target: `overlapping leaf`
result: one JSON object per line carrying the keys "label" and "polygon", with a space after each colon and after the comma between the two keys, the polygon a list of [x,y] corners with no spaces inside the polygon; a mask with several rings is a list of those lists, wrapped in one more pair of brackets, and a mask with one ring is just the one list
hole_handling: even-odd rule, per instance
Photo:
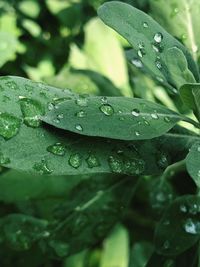
{"label": "overlapping leaf", "polygon": [[[85,135],[106,137],[124,140],[140,140],[149,139],[160,136],[168,131],[179,121],[184,118],[176,112],[170,110],[163,106],[142,99],[115,97],[86,97],[84,98],[80,98],[63,101],[57,105],[56,109],[49,110],[42,119],[42,120],[56,127]],[[61,118],[58,121],[57,118]]]}
{"label": "overlapping leaf", "polygon": [[186,163],[187,169],[190,175],[198,187],[200,187],[200,142],[196,142],[192,147],[190,150],[190,151],[186,158]]}
{"label": "overlapping leaf", "polygon": [[119,33],[125,38],[127,39],[137,53],[138,57],[134,59],[139,61],[143,64],[157,77],[161,80],[168,83],[173,84],[173,82],[170,78],[167,67],[165,59],[165,52],[170,48],[174,47],[178,47],[184,54],[186,58],[188,63],[189,69],[193,74],[196,80],[199,81],[199,76],[197,68],[191,56],[188,52],[186,48],[179,42],[169,34],[156,22],[150,17],[146,14],[139,10],[129,5],[116,1],[112,1],[111,3],[107,3],[101,6],[98,12],[99,16],[106,24],[114,29]]}

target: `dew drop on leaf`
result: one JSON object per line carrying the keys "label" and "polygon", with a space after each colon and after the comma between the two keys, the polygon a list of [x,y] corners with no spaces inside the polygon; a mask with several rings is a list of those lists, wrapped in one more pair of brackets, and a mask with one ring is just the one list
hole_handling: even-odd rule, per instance
{"label": "dew drop on leaf", "polygon": [[133,109],[132,114],[133,116],[138,117],[140,115],[140,111],[137,109]]}
{"label": "dew drop on leaf", "polygon": [[47,150],[49,152],[55,155],[62,156],[64,156],[66,152],[66,149],[64,145],[60,143],[55,143],[55,144],[48,147]]}
{"label": "dew drop on leaf", "polygon": [[154,39],[156,43],[161,43],[161,42],[163,38],[163,37],[162,33],[159,32],[154,35]]}
{"label": "dew drop on leaf", "polygon": [[163,267],[175,267],[175,263],[174,260],[170,259],[169,259],[165,261]]}
{"label": "dew drop on leaf", "polygon": [[123,170],[123,164],[122,160],[118,159],[120,158],[116,158],[113,156],[109,156],[108,161],[109,166],[112,172],[117,173],[121,173]]}
{"label": "dew drop on leaf", "polygon": [[137,53],[140,58],[142,58],[146,53],[144,49],[142,48],[140,49],[139,49]]}
{"label": "dew drop on leaf", "polygon": [[47,175],[52,173],[54,171],[48,166],[48,162],[44,159],[42,159],[41,162],[36,162],[33,167],[34,170],[43,175]]}
{"label": "dew drop on leaf", "polygon": [[188,218],[185,222],[183,226],[186,233],[196,235],[196,234],[200,234],[200,222],[198,221],[194,221],[190,218]]}
{"label": "dew drop on leaf", "polygon": [[76,130],[80,132],[83,131],[83,127],[79,124],[78,123],[75,127]]}
{"label": "dew drop on leaf", "polygon": [[158,120],[159,118],[158,114],[156,113],[152,113],[151,115],[152,119],[154,119]]}
{"label": "dew drop on leaf", "polygon": [[106,115],[106,116],[110,116],[113,115],[114,111],[113,107],[111,105],[107,104],[104,104],[100,106],[100,111]]}
{"label": "dew drop on leaf", "polygon": [[10,114],[6,113],[0,113],[0,135],[6,139],[9,139],[15,136],[18,132],[21,124],[21,120],[18,118]]}
{"label": "dew drop on leaf", "polygon": [[24,99],[20,99],[20,103],[21,111],[23,115],[24,119],[24,122],[27,126],[35,128],[40,126],[41,123],[40,116],[44,115],[44,109],[42,105],[39,101],[27,98],[22,98]]}
{"label": "dew drop on leaf", "polygon": [[148,23],[147,22],[143,22],[143,26],[144,28],[148,28]]}
{"label": "dew drop on leaf", "polygon": [[140,132],[139,131],[135,131],[135,135],[138,136],[140,136]]}
{"label": "dew drop on leaf", "polygon": [[98,159],[94,154],[90,154],[88,158],[86,160],[87,164],[89,168],[92,168],[100,166],[99,160]]}
{"label": "dew drop on leaf", "polygon": [[131,63],[136,67],[138,68],[142,68],[143,66],[143,64],[141,60],[137,58],[133,58],[135,59],[132,59]]}
{"label": "dew drop on leaf", "polygon": [[76,113],[76,115],[77,117],[82,118],[86,116],[86,112],[82,110]]}
{"label": "dew drop on leaf", "polygon": [[70,166],[77,169],[78,168],[81,166],[82,162],[82,158],[80,154],[79,153],[75,153],[71,155],[69,159],[69,161],[68,161]]}
{"label": "dew drop on leaf", "polygon": [[187,213],[187,207],[184,205],[180,205],[180,211],[183,213]]}
{"label": "dew drop on leaf", "polygon": [[156,65],[156,66],[159,70],[162,69],[162,63],[158,60],[157,59],[155,63]]}
{"label": "dew drop on leaf", "polygon": [[75,101],[77,105],[83,107],[87,107],[88,105],[88,99],[84,96],[78,96],[80,97],[75,100],[77,101]]}
{"label": "dew drop on leaf", "polygon": [[0,165],[5,165],[10,163],[10,159],[9,158],[4,156],[3,153],[0,152]]}

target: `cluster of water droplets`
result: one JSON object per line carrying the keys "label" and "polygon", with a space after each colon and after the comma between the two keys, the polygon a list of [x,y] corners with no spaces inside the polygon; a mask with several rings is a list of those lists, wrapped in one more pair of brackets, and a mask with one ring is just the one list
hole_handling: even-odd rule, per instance
{"label": "cluster of water droplets", "polygon": [[21,120],[13,115],[12,115],[8,113],[0,113],[0,136],[1,136],[7,140],[15,136],[18,132],[20,128],[21,124]]}

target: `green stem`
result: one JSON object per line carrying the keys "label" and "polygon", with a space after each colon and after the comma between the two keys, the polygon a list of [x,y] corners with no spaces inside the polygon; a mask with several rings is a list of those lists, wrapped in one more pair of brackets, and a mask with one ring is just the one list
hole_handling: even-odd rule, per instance
{"label": "green stem", "polygon": [[200,129],[200,123],[195,121],[194,120],[187,117],[183,117],[183,121],[187,122],[194,125],[196,128]]}

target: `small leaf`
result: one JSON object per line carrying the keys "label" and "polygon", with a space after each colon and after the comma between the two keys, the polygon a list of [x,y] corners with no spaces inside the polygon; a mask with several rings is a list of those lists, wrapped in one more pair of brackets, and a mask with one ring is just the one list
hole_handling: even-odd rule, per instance
{"label": "small leaf", "polygon": [[184,54],[181,50],[176,47],[172,47],[172,48],[167,49],[165,57],[166,57],[166,62],[168,70],[172,80],[173,80],[173,84],[175,84],[177,88],[179,88],[186,83],[195,83],[195,79],[192,73],[188,68],[188,64]]}
{"label": "small leaf", "polygon": [[[144,100],[135,98],[109,97],[79,97],[81,98],[64,101],[58,104],[56,109],[48,111],[42,120],[49,124],[62,129],[85,135],[106,137],[124,140],[140,140],[149,139],[160,136],[171,129],[176,123],[182,119],[182,116],[158,104]],[[85,101],[85,106],[80,106],[79,101]],[[62,114],[62,118],[58,121],[55,119]],[[79,115],[81,111],[85,115],[80,117]]]}
{"label": "small leaf", "polygon": [[200,84],[196,83],[197,84],[184,84],[180,89],[180,91],[181,97],[186,106],[187,106],[194,111],[194,113],[198,119],[199,121],[200,119]]}
{"label": "small leaf", "polygon": [[200,187],[200,142],[196,142],[192,147],[190,150],[190,151],[186,158],[186,163],[187,169],[190,175],[198,187],[199,189]]}
{"label": "small leaf", "polygon": [[155,233],[155,243],[157,252],[161,253],[161,254],[170,256],[179,254],[185,251],[191,247],[199,240],[200,236],[200,222],[199,218],[200,210],[200,197],[192,195],[183,196],[176,199],[166,210],[161,220],[158,224]]}

